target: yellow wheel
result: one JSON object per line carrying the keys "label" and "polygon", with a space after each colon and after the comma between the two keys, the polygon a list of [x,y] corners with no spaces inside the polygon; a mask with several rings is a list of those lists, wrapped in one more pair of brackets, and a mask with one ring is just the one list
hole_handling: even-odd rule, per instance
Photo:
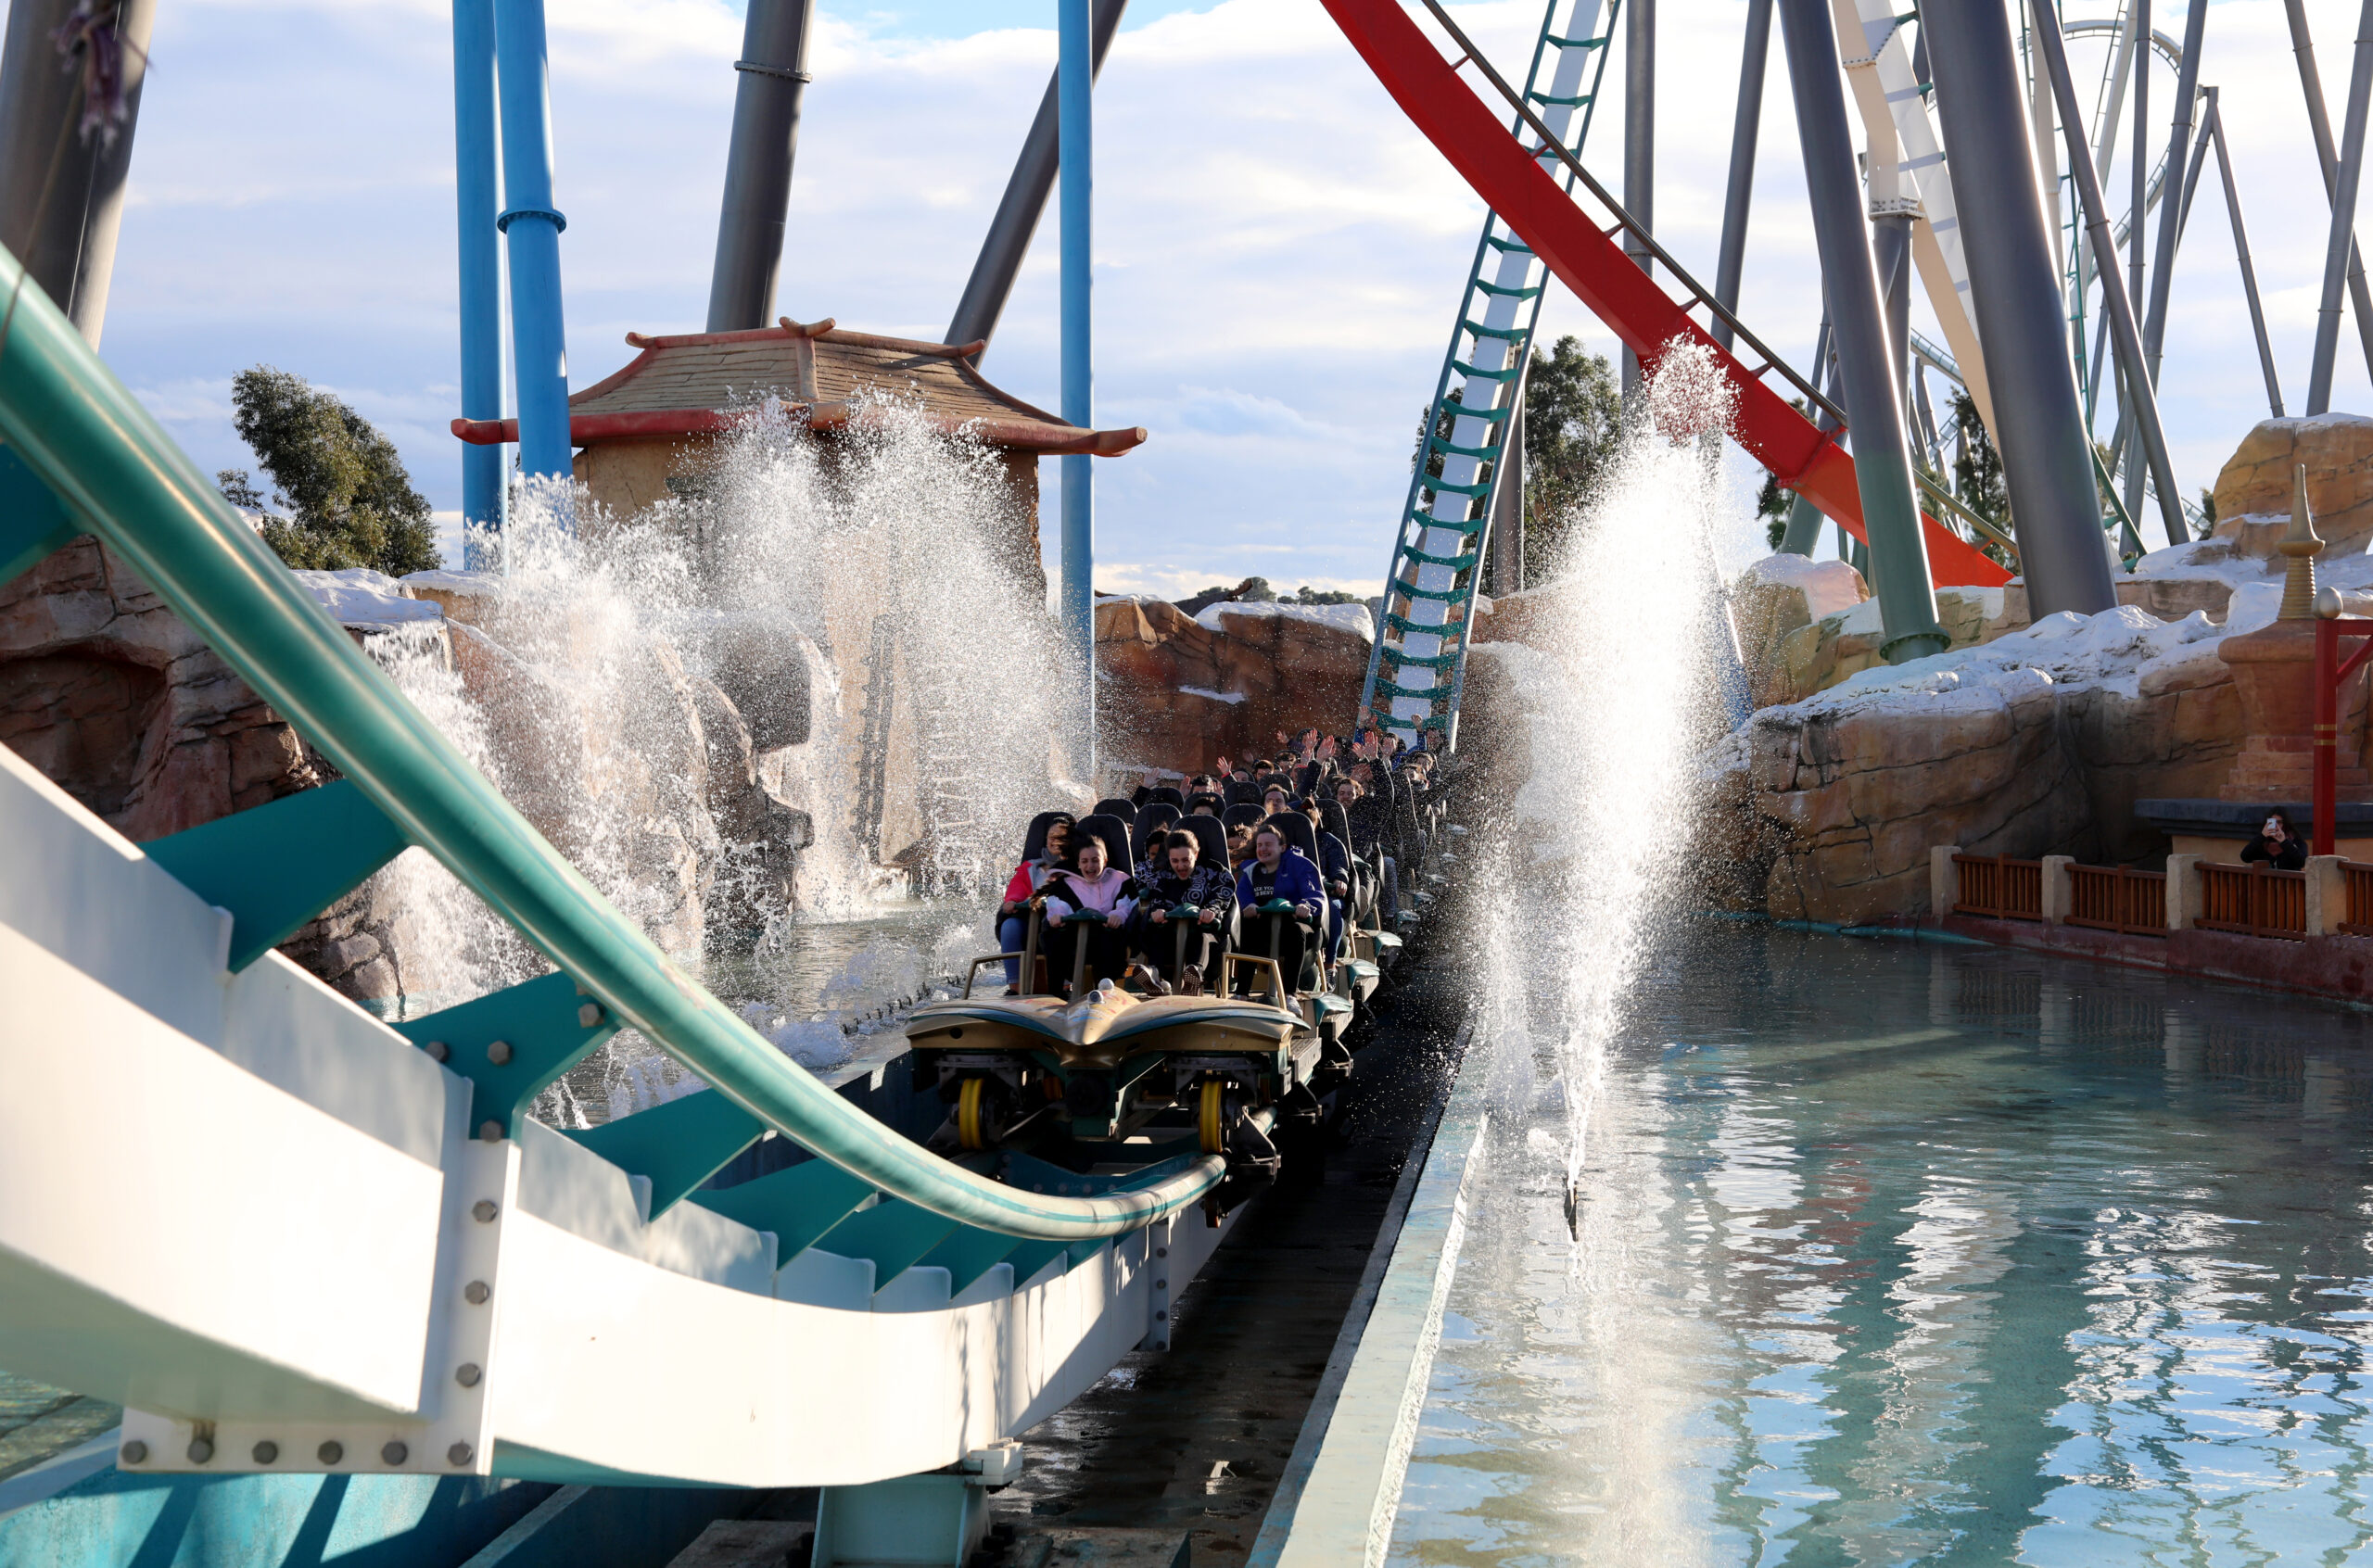
{"label": "yellow wheel", "polygon": [[1207,1079],[1201,1083],[1199,1114],[1199,1147],[1204,1154],[1223,1154],[1225,1149],[1223,1111],[1225,1083],[1219,1079]]}
{"label": "yellow wheel", "polygon": [[960,1147],[969,1151],[977,1151],[986,1146],[983,1132],[983,1105],[987,1080],[976,1077],[966,1080],[961,1083],[957,1109]]}

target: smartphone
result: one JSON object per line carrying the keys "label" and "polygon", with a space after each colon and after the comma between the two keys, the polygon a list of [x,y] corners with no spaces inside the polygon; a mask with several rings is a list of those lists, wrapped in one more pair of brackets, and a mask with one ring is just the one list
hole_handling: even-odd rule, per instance
{"label": "smartphone", "polygon": [[2265,820],[2263,830],[2264,836],[2270,837],[2278,836],[2282,830],[2281,823],[2279,818],[2271,816]]}

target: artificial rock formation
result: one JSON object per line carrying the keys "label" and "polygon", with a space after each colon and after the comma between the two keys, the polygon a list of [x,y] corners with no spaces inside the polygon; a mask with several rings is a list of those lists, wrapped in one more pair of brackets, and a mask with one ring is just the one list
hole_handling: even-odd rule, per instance
{"label": "artificial rock formation", "polygon": [[1203,613],[1217,630],[1164,601],[1112,598],[1097,605],[1098,711],[1110,754],[1147,765],[1187,769],[1211,766],[1219,755],[1240,758],[1276,751],[1275,734],[1318,725],[1336,731],[1348,727],[1357,709],[1372,645],[1346,625],[1261,605],[1214,605]]}
{"label": "artificial rock formation", "polygon": [[2221,472],[2214,490],[2217,537],[2230,542],[2237,555],[2271,558],[2291,519],[2295,467],[2304,464],[2308,471],[2308,499],[2316,525],[2332,556],[2362,551],[2373,538],[2373,420],[2359,415],[2334,413],[2303,418],[2267,419],[2253,426]]}

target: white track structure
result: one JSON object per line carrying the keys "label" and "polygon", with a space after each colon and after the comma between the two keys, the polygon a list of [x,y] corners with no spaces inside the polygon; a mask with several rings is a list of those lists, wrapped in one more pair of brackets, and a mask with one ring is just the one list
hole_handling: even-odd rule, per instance
{"label": "white track structure", "polygon": [[859,1484],[955,1465],[1060,1410],[1143,1340],[1167,1343],[1166,1306],[1225,1233],[1195,1214],[1060,1253],[1022,1281],[1003,1262],[951,1297],[948,1270],[916,1266],[877,1282],[872,1262],[811,1248],[778,1260],[777,1238],[686,1201],[649,1220],[649,1184],[539,1124],[516,1142],[469,1136],[470,1083],[276,954],[228,973],[229,915],[209,905],[4,746],[0,750],[0,1366],[123,1405],[126,1471],[400,1473],[755,1486]]}

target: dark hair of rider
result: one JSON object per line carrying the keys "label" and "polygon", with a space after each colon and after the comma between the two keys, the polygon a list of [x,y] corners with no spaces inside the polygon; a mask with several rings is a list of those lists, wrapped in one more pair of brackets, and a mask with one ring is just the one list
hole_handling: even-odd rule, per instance
{"label": "dark hair of rider", "polygon": [[1264,836],[1278,840],[1282,848],[1284,843],[1283,836],[1280,829],[1272,823],[1264,822],[1254,830],[1253,839],[1257,842],[1258,839]]}

